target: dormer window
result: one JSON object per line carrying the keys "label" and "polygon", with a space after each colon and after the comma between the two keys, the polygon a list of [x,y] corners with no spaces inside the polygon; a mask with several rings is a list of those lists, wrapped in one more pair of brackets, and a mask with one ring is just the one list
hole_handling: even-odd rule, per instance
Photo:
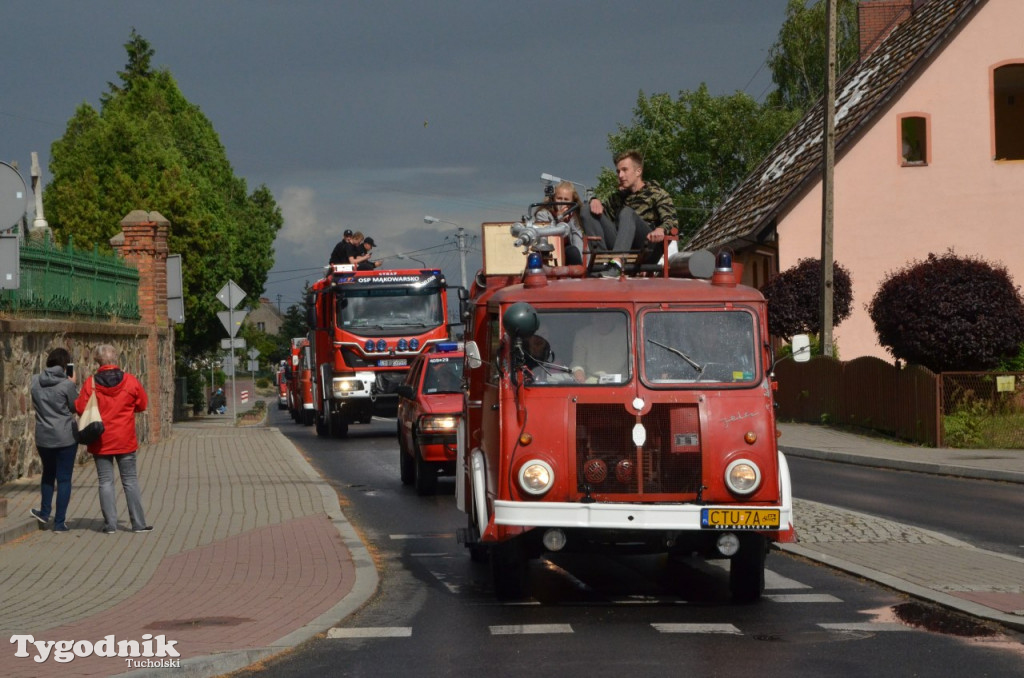
{"label": "dormer window", "polygon": [[929,160],[928,153],[928,121],[926,116],[919,114],[902,115],[899,120],[900,128],[900,161],[903,166],[916,166],[927,165]]}
{"label": "dormer window", "polygon": [[994,156],[995,160],[1024,160],[1024,64],[1009,64],[993,69],[993,107],[995,140]]}

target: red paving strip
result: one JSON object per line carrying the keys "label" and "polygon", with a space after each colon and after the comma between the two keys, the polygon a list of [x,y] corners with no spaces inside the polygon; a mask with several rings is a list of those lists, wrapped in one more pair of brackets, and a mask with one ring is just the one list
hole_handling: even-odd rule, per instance
{"label": "red paving strip", "polygon": [[[116,640],[142,640],[142,634],[162,635],[175,642],[182,659],[235,650],[264,647],[311,622],[344,598],[355,582],[355,568],[336,528],[325,515],[320,514],[254,530],[164,559],[147,585],[136,594],[110,609],[72,624],[34,633],[35,640],[99,640],[112,633]],[[0,676],[105,676],[134,670],[121,658],[87,657],[60,664],[51,658],[39,665],[30,658],[14,658],[15,644],[0,652]],[[116,587],[120,572],[110,572],[110,586]]]}
{"label": "red paving strip", "polygon": [[951,595],[980,604],[987,607],[1011,614],[1024,614],[1024,593],[1014,592],[996,592],[971,591],[967,592],[952,592]]}

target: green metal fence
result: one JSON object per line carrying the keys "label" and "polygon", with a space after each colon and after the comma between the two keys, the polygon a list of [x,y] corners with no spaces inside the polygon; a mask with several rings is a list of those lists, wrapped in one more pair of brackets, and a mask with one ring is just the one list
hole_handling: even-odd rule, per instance
{"label": "green metal fence", "polygon": [[95,249],[91,252],[74,251],[71,241],[63,248],[46,239],[43,243],[29,242],[20,247],[20,289],[0,291],[0,311],[21,315],[48,317],[66,317],[71,316],[101,319],[119,319],[133,321],[140,319],[138,299],[139,272],[114,254],[104,254]]}

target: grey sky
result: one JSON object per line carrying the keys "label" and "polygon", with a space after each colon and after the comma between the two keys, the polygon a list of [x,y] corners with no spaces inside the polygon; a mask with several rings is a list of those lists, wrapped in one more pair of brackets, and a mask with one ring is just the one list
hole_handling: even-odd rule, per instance
{"label": "grey sky", "polygon": [[[784,18],[786,0],[478,1],[459,0],[343,2],[291,0],[287,2],[7,0],[0,4],[4,65],[0,72],[0,161],[18,164],[28,184],[31,151],[37,151],[45,170],[51,146],[80,102],[99,107],[99,97],[128,60],[123,46],[134,26],[155,50],[154,65],[170,69],[184,95],[212,120],[236,172],[252,188],[266,183],[283,209],[286,222],[275,244],[276,262],[263,295],[285,307],[298,301],[304,280],[313,280],[345,227],[375,236],[378,256],[395,265],[394,253],[409,252],[431,266],[443,267],[452,285],[461,282],[451,224],[424,225],[426,213],[459,224],[475,235],[481,222],[515,220],[542,194],[542,171],[592,185],[602,166],[610,166],[606,136],[630,121],[638,91],[676,93],[707,83],[713,95],[744,91],[761,101],[771,85],[765,59]],[[479,264],[478,255],[470,257],[470,276]]]}

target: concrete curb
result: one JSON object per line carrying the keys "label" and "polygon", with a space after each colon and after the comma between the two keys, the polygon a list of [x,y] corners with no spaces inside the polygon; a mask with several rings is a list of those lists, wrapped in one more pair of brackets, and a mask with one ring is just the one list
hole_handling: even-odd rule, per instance
{"label": "concrete curb", "polygon": [[1024,484],[1024,473],[991,469],[984,469],[955,465],[877,457],[868,455],[847,453],[830,450],[821,450],[779,445],[785,455],[856,465],[916,472],[956,477],[1019,483]]}

